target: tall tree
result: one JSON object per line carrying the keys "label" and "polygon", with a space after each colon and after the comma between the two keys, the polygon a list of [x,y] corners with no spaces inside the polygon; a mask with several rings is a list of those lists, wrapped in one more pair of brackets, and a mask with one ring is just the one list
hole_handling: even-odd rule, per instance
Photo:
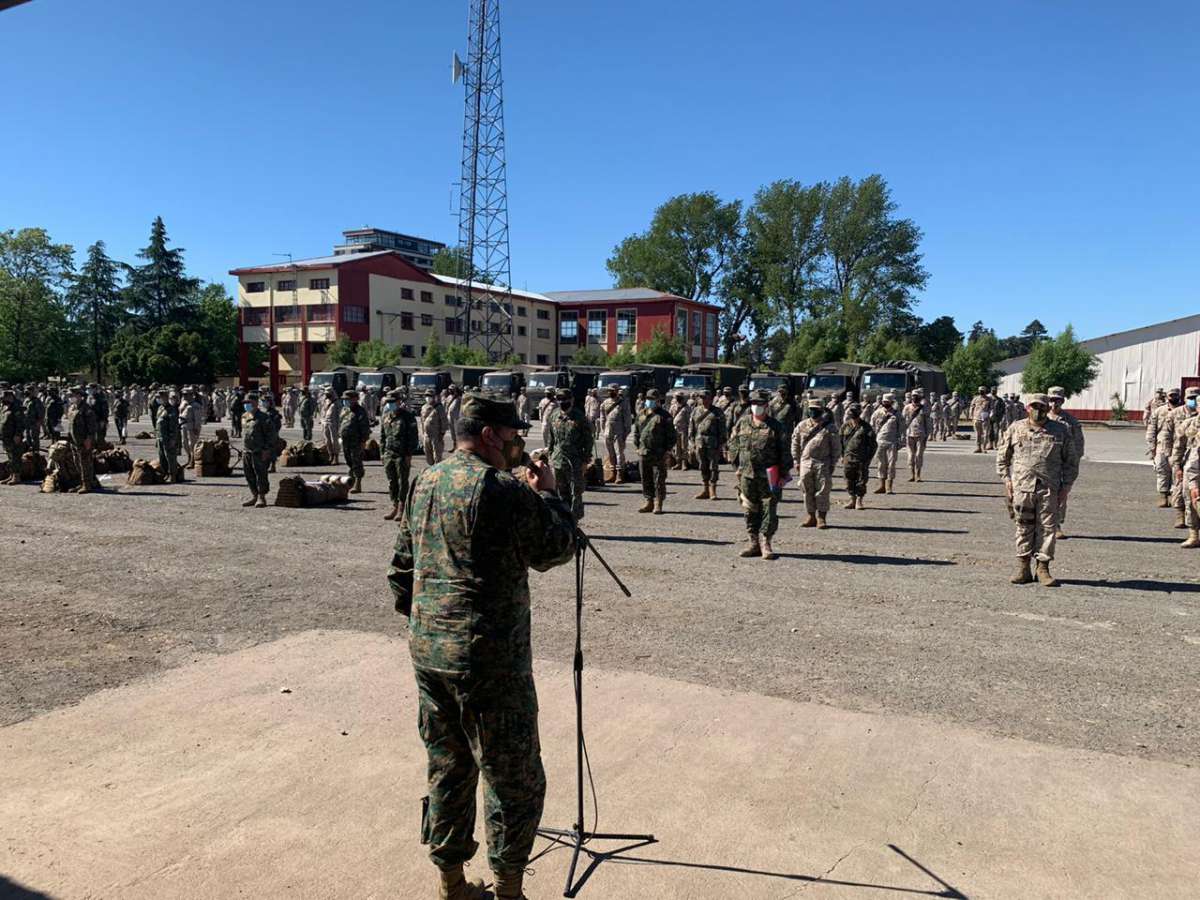
{"label": "tall tree", "polygon": [[787,328],[790,337],[795,338],[798,325],[813,301],[825,248],[821,216],[830,187],[822,182],[807,188],[798,181],[780,180],[760,189],[745,216],[745,228],[752,251],[752,264],[762,276],[764,298],[775,314],[776,321]]}
{"label": "tall tree", "polygon": [[40,228],[0,231],[0,378],[23,381],[68,372],[77,362],[77,344],[69,326],[67,305],[64,296],[73,276],[73,249],[70,245],[53,243],[45,230]]}
{"label": "tall tree", "polygon": [[1075,338],[1072,326],[1068,326],[1052,340],[1041,340],[1036,343],[1022,373],[1022,390],[1031,393],[1042,393],[1054,386],[1060,386],[1064,388],[1068,396],[1078,393],[1090,385],[1100,372],[1099,358],[1086,349]]}
{"label": "tall tree", "polygon": [[68,293],[67,297],[75,321],[82,335],[92,367],[98,380],[104,379],[104,354],[108,350],[126,318],[119,280],[119,266],[106,254],[104,241],[98,241],[88,248],[88,257]]}
{"label": "tall tree", "polygon": [[[197,306],[198,325],[200,332],[208,338],[214,371],[219,375],[232,375],[238,371],[237,349],[238,345],[238,312],[236,306],[223,285],[211,282],[199,291]],[[265,352],[265,344],[253,344],[249,346],[260,348]]]}
{"label": "tall tree", "polygon": [[182,248],[168,248],[168,238],[161,215],[152,224],[149,244],[137,254],[145,263],[138,266],[127,266],[128,280],[128,305],[140,318],[144,328],[157,328],[170,323],[191,325],[197,311],[199,280],[187,276]]}
{"label": "tall tree", "polygon": [[352,366],[356,364],[357,352],[357,344],[344,334],[340,334],[334,342],[328,345],[328,360],[333,365],[343,365]]}
{"label": "tall tree", "polygon": [[953,317],[942,316],[921,326],[917,334],[917,343],[920,359],[940,366],[962,342],[963,335],[956,327]]}
{"label": "tall tree", "polygon": [[910,310],[914,294],[927,284],[928,274],[921,264],[922,257],[919,248],[922,233],[912,220],[895,217],[897,205],[891,198],[890,189],[882,176],[872,174],[858,183],[844,176],[831,185],[826,196],[822,217],[827,254],[829,299],[834,303],[852,347],[862,343],[877,327],[893,325],[894,319]]}
{"label": "tall tree", "polygon": [[473,261],[467,258],[465,251],[462,247],[447,247],[438,251],[433,258],[432,273],[453,278],[463,278],[473,281],[481,281],[479,274],[473,265]]}
{"label": "tall tree", "polygon": [[1002,374],[994,367],[1003,357],[998,341],[993,334],[985,330],[980,336],[961,345],[946,359],[943,365],[948,383],[952,390],[968,396],[974,394],[980,386],[996,387]]}

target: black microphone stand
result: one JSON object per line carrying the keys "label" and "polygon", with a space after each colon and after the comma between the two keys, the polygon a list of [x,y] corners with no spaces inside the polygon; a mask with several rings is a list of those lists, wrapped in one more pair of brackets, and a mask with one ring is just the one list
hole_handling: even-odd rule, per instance
{"label": "black microphone stand", "polygon": [[[586,554],[589,549],[626,597],[632,597],[631,592],[598,551],[585,533],[576,526],[575,571],[576,576],[575,643],[573,666],[576,714],[576,819],[572,829],[538,828],[538,834],[558,844],[572,848],[573,852],[567,875],[564,897],[574,898],[595,868],[605,859],[657,842],[653,835],[605,833],[587,831],[584,826],[584,778],[586,761],[589,780],[591,776],[583,728],[583,672],[584,658],[582,646],[583,578]],[[605,853],[590,850],[587,846],[592,840],[633,842],[627,846]],[[588,855],[592,862],[576,882],[575,875],[581,853]]]}

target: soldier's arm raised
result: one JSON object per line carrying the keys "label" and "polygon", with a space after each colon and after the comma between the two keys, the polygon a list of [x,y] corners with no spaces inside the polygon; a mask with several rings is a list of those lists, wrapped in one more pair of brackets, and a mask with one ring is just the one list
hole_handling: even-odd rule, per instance
{"label": "soldier's arm raised", "polygon": [[534,570],[544,571],[568,561],[575,552],[576,524],[570,508],[555,493],[538,491],[510,476],[498,477],[495,489],[486,491],[480,505],[495,502],[502,503],[510,518],[512,532],[522,553]]}

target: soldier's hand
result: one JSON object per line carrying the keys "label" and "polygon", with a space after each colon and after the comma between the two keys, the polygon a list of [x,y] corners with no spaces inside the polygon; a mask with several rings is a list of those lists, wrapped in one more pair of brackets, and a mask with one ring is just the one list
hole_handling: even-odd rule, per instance
{"label": "soldier's hand", "polygon": [[554,492],[558,488],[553,468],[544,460],[533,460],[526,470],[526,480],[530,487],[539,492]]}
{"label": "soldier's hand", "polygon": [[1006,479],[1005,484],[1006,496],[1010,501],[1013,499],[1014,493],[1013,485],[1011,479]]}
{"label": "soldier's hand", "polygon": [[1192,502],[1200,502],[1200,487],[1192,487],[1190,490],[1190,494]]}

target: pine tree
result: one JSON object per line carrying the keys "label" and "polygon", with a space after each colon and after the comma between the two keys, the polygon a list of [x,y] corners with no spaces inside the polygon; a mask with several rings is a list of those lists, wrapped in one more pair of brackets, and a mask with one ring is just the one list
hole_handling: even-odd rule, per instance
{"label": "pine tree", "polygon": [[149,245],[137,253],[140,258],[146,261],[142,266],[126,266],[129,280],[128,302],[132,311],[140,317],[144,328],[157,328],[169,323],[188,324],[195,315],[199,281],[186,275],[182,248],[167,249],[168,238],[162,218],[157,216],[152,225]]}
{"label": "pine tree", "polygon": [[118,282],[119,278],[118,264],[106,255],[104,241],[98,241],[88,248],[88,256],[68,294],[72,314],[78,326],[97,379],[103,381],[104,357],[124,321],[125,311]]}

